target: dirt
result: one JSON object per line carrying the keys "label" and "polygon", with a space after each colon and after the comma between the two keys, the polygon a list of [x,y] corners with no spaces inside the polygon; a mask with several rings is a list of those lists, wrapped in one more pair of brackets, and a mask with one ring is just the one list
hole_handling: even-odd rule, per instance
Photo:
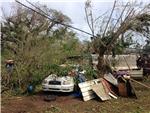
{"label": "dirt", "polygon": [[[112,99],[108,101],[102,102],[99,100],[95,99],[85,102],[83,102],[82,98],[78,98],[73,96],[71,93],[67,94],[63,93],[48,93],[39,92],[31,96],[16,96],[8,97],[2,96],[2,100],[1,111],[3,113],[150,113],[150,89],[145,88],[135,83],[132,85],[134,85],[138,99],[128,98],[120,97],[117,99]],[[44,101],[45,95],[47,95],[50,94],[56,95],[56,100],[47,102],[48,101]],[[150,86],[150,78],[144,82],[142,82]]]}

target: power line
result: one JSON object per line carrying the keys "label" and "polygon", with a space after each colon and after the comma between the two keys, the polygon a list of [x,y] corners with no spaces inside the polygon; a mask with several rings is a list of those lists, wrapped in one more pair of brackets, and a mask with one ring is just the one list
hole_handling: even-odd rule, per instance
{"label": "power line", "polygon": [[[49,19],[49,20],[62,25],[76,30],[82,32],[91,36],[94,37],[99,38],[96,36],[94,36],[90,33],[80,29],[67,24],[62,23],[58,21],[51,19],[48,14],[47,14],[42,10],[31,3],[32,2],[27,1],[28,3],[37,9],[44,13],[44,14],[41,13],[37,11],[26,5],[22,3],[17,0],[15,0],[16,2],[25,7],[31,10],[44,17]],[[105,45],[101,40],[100,42],[104,47]]]}

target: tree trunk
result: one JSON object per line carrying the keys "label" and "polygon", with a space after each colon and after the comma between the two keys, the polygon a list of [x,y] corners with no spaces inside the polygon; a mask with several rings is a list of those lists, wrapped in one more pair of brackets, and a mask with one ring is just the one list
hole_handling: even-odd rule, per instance
{"label": "tree trunk", "polygon": [[100,55],[99,53],[98,59],[98,63],[97,68],[99,71],[100,76],[102,73],[103,75],[103,71],[105,70],[103,70],[105,63],[104,64],[104,59],[103,55]]}
{"label": "tree trunk", "polygon": [[99,77],[103,77],[103,75],[107,73],[112,72],[110,64],[104,59],[104,55],[105,55],[107,51],[107,47],[101,46],[97,52],[99,56],[98,57],[98,61],[97,68],[99,73]]}

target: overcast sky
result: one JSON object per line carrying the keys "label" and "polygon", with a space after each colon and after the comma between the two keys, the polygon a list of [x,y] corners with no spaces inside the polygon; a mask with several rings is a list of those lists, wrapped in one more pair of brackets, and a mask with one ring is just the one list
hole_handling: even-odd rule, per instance
{"label": "overcast sky", "polygon": [[[34,2],[38,2],[42,4],[45,4],[50,8],[58,10],[62,12],[71,18],[73,24],[71,25],[78,28],[79,28],[88,32],[90,32],[90,31],[87,25],[85,18],[84,6],[85,0],[28,0]],[[114,0],[92,0],[94,12],[95,13],[95,17],[100,15],[107,11],[107,10],[111,10],[112,6],[113,6]],[[2,8],[3,6],[4,11],[9,14],[9,13],[11,9],[13,3],[14,5],[15,0],[0,0],[0,4]],[[77,32],[79,37],[80,37],[80,40],[89,40],[90,38],[91,37],[80,32]],[[29,6],[25,1],[26,0],[18,0]],[[146,1],[148,2],[148,0],[143,0],[141,0],[145,2]],[[134,1],[132,0],[128,0],[129,1]],[[126,0],[124,0],[124,1],[128,1]]]}

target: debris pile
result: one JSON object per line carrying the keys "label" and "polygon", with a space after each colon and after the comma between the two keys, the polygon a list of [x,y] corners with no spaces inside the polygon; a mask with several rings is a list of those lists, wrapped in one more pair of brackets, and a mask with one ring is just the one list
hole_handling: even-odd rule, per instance
{"label": "debris pile", "polygon": [[[113,72],[105,74],[103,77],[104,78],[100,78],[88,81],[87,80],[85,76],[85,70],[77,68],[76,69],[76,70],[69,72],[68,75],[61,77],[56,76],[58,75],[52,74],[50,75],[46,78],[45,79],[42,84],[43,90],[43,91],[47,91],[64,92],[64,93],[71,92],[75,91],[74,94],[77,97],[83,97],[83,100],[86,101],[96,98],[97,98],[102,101],[104,101],[112,99],[116,99],[119,97],[117,96],[136,98],[137,100],[137,97],[133,86],[131,81],[132,81],[144,86],[145,87],[150,89],[150,87],[135,80],[131,78],[131,73],[130,68],[129,66],[129,70],[119,70],[115,69]],[[51,100],[51,98],[48,97],[48,99],[46,98],[48,101]],[[51,96],[50,94],[50,97],[53,97],[53,95]],[[55,98],[56,99],[52,99],[53,100],[57,99]]]}
{"label": "debris pile", "polygon": [[132,85],[132,83],[130,81],[130,77],[127,73],[122,71],[119,71],[113,74],[109,73],[110,74],[105,74],[103,78],[96,79],[89,81],[81,83],[78,84],[82,93],[83,99],[85,101],[91,100],[92,99],[98,97],[103,101],[109,100],[113,98],[116,99],[117,99],[118,96],[129,97],[137,98],[134,88]]}

